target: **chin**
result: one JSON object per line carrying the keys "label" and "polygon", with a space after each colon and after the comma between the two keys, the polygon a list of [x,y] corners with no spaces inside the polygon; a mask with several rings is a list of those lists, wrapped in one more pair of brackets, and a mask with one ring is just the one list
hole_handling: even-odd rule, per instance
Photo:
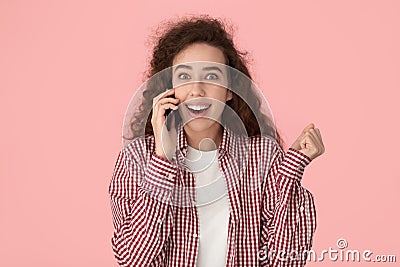
{"label": "chin", "polygon": [[218,123],[210,119],[202,118],[197,118],[199,119],[194,119],[187,123],[185,126],[186,127],[192,131],[197,132],[201,132],[209,130],[215,123],[219,124]]}

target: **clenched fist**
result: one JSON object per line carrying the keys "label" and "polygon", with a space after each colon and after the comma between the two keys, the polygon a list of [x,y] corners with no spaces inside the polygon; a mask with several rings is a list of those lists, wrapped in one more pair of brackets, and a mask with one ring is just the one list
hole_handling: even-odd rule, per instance
{"label": "clenched fist", "polygon": [[303,153],[309,157],[312,160],[325,152],[325,149],[319,129],[315,127],[313,123],[310,123],[302,132],[295,142],[292,144],[291,148],[295,149]]}

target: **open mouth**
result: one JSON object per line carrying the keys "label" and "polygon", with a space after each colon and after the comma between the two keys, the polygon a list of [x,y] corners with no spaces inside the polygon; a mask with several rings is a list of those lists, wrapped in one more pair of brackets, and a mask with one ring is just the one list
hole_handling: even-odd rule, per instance
{"label": "open mouth", "polygon": [[211,106],[211,104],[187,104],[186,106],[190,113],[194,116],[200,116],[205,115]]}

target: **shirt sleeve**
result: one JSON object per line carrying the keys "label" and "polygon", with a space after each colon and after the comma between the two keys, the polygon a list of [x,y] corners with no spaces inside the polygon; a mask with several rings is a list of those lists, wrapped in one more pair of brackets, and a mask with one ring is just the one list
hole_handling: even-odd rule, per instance
{"label": "shirt sleeve", "polygon": [[166,248],[173,223],[172,210],[169,200],[174,184],[174,177],[176,173],[175,166],[166,159],[157,156],[153,151],[149,163],[139,162],[140,157],[133,156],[127,149],[122,149],[119,154],[114,170],[109,188],[111,206],[114,228],[114,232],[111,239],[112,247],[115,257],[120,266],[161,266],[164,260]]}
{"label": "shirt sleeve", "polygon": [[312,194],[306,189],[302,187],[301,180],[305,167],[312,161],[309,157],[301,152],[290,147],[285,155],[280,146],[276,146],[275,152],[273,154],[271,167],[268,170],[263,198],[262,214],[261,219],[261,239],[260,260],[260,266],[277,266],[281,267],[290,266],[305,266],[307,258],[307,251],[311,249],[313,236],[316,228],[316,213],[314,201]]}

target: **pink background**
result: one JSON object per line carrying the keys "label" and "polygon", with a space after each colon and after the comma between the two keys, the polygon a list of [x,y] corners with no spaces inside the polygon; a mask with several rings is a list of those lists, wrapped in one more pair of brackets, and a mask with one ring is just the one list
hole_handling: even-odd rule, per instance
{"label": "pink background", "polygon": [[[313,247],[317,252],[330,247],[336,248],[337,238],[346,238],[350,249],[370,249],[376,254],[396,254],[399,262],[399,190],[400,166],[399,161],[400,33],[400,2],[395,1],[246,1],[236,5],[231,1],[171,1],[167,3],[150,1],[0,1],[0,54],[1,122],[0,245],[0,266],[116,266],[110,244],[113,229],[107,189],[121,143],[121,131],[124,112],[132,95],[141,82],[150,53],[145,41],[160,21],[176,15],[205,13],[230,19],[237,26],[236,41],[239,47],[251,53],[254,79],[265,92],[288,147],[308,123],[313,122],[321,131],[326,149],[325,154],[314,160],[306,169],[302,184],[314,194],[317,207],[318,224]],[[361,265],[326,260],[322,263],[308,263],[308,266],[339,265]]]}

